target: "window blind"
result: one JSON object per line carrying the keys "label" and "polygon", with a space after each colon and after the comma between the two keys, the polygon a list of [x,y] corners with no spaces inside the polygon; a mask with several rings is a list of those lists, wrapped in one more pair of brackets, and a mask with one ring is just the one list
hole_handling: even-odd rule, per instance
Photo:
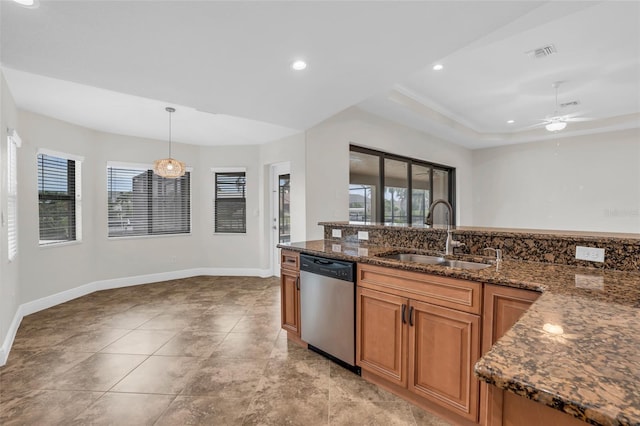
{"label": "window blind", "polygon": [[69,159],[41,153],[38,156],[39,231],[40,244],[44,245],[76,240],[76,161]]}
{"label": "window blind", "polygon": [[8,154],[7,161],[8,165],[7,188],[7,201],[8,205],[7,218],[8,242],[8,258],[10,261],[16,258],[17,252],[18,224],[17,199],[17,155],[18,141],[9,135],[8,140]]}
{"label": "window blind", "polygon": [[155,235],[191,233],[190,202],[190,172],[177,179],[163,178],[154,174],[152,170],[132,168],[107,167],[108,199],[108,237]]}
{"label": "window blind", "polygon": [[215,179],[214,220],[215,233],[246,233],[246,179],[245,172],[215,172]]}

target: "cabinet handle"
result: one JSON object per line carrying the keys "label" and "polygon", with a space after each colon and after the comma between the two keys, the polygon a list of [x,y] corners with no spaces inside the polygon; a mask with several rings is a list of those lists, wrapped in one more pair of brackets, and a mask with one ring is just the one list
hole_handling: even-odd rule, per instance
{"label": "cabinet handle", "polygon": [[402,304],[402,323],[405,324],[406,324],[406,305],[404,304]]}
{"label": "cabinet handle", "polygon": [[414,308],[415,307],[411,306],[409,312],[409,322],[410,326],[412,326],[414,325],[413,318]]}
{"label": "cabinet handle", "polygon": [[296,279],[296,286],[297,290],[300,290],[300,279],[299,275]]}

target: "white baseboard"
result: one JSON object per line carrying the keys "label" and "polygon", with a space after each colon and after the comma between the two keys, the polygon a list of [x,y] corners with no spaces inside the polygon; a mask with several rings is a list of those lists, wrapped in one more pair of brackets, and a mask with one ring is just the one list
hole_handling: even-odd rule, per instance
{"label": "white baseboard", "polygon": [[6,364],[9,353],[17,332],[22,319],[24,315],[22,312],[22,306],[19,306],[8,329],[2,344],[0,348],[0,367]]}
{"label": "white baseboard", "polygon": [[268,269],[248,268],[195,268],[184,270],[167,272],[96,281],[25,303],[19,306],[0,348],[0,367],[5,364],[19,326],[23,317],[91,293],[97,291],[138,285],[197,276],[255,276],[263,278],[272,276],[272,271]]}

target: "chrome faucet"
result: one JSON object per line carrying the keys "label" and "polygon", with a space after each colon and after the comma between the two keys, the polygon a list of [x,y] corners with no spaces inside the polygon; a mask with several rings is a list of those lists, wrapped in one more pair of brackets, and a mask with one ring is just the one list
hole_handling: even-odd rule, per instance
{"label": "chrome faucet", "polygon": [[501,264],[503,256],[502,251],[501,249],[498,249],[490,247],[487,247],[482,250],[487,251],[491,251],[495,252],[496,258],[496,264]]}
{"label": "chrome faucet", "polygon": [[429,208],[425,221],[426,226],[433,226],[433,211],[435,207],[439,204],[444,204],[448,208],[447,217],[447,237],[445,245],[445,255],[450,255],[454,254],[454,248],[464,246],[465,244],[459,241],[454,240],[452,235],[451,226],[451,219],[453,215],[453,210],[451,204],[447,201],[443,199],[438,199],[433,202]]}

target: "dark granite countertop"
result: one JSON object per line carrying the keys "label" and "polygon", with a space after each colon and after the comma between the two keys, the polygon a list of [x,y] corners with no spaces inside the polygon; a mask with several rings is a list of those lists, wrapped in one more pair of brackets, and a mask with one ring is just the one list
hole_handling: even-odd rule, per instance
{"label": "dark granite countertop", "polygon": [[640,273],[605,270],[572,266],[506,260],[499,264],[480,270],[466,270],[380,258],[376,255],[406,249],[322,240],[286,244],[280,246],[296,251],[339,259],[349,260],[538,291],[543,293],[527,312],[476,364],[475,373],[477,377],[498,387],[566,412],[573,416],[593,424],[612,425],[640,425]]}

